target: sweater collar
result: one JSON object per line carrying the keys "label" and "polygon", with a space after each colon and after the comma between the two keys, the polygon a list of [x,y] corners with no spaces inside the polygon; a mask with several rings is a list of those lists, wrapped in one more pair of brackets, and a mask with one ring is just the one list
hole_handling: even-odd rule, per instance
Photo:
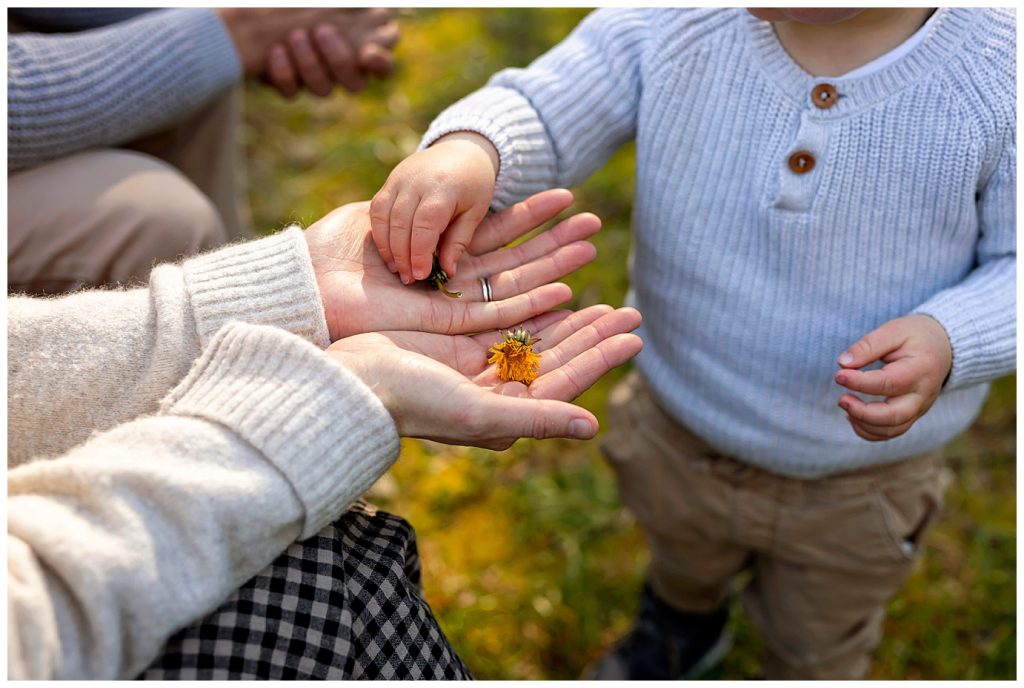
{"label": "sweater collar", "polygon": [[[931,26],[928,34],[921,43],[900,59],[881,70],[858,78],[812,76],[796,63],[781,45],[770,22],[757,19],[744,10],[742,21],[748,34],[751,55],[767,78],[777,86],[788,99],[796,103],[800,108],[815,111],[823,118],[841,117],[871,106],[911,84],[932,70],[942,65],[963,43],[978,15],[978,10],[971,8],[939,8],[930,20]],[[815,86],[823,83],[833,84],[837,90],[839,97],[834,106],[825,110],[816,109],[811,100],[811,93]]]}

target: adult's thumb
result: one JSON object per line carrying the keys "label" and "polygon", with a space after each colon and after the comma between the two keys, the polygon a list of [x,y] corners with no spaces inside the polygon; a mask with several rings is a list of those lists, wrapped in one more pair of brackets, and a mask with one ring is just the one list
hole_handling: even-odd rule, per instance
{"label": "adult's thumb", "polygon": [[529,437],[539,439],[558,437],[576,439],[591,439],[596,435],[599,426],[596,418],[587,410],[566,402],[515,397],[492,395],[487,416],[491,425],[487,431],[498,437]]}

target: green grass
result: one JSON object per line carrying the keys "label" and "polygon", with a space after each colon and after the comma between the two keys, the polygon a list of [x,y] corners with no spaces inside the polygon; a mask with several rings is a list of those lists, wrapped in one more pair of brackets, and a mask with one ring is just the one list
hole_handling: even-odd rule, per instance
{"label": "green grass", "polygon": [[[572,679],[629,627],[648,554],[632,518],[620,508],[612,474],[599,455],[598,442],[522,441],[503,454],[405,440],[399,464],[374,488],[374,502],[412,521],[419,534],[426,596],[451,640],[479,679]],[[419,11],[404,19],[396,77],[357,97],[303,98],[287,104],[257,85],[248,89],[245,131],[251,205],[256,226],[269,231],[293,221],[308,224],[339,204],[371,198],[396,163],[414,150],[429,121],[447,105],[483,84],[495,70],[524,65],[566,34],[586,10],[457,10]],[[874,678],[1014,679],[1016,663],[1016,604],[1015,377],[998,381],[979,421],[946,451],[954,478],[943,517],[932,533],[924,558],[902,594],[890,603],[885,636],[872,670]],[[620,306],[629,280],[625,270],[633,181],[633,149],[627,146],[576,192],[578,208],[598,213],[605,227],[595,238],[599,258],[570,278],[576,307],[602,302]],[[757,676],[760,641],[748,621],[736,613],[736,645],[714,678],[745,678]],[[605,395],[625,371],[619,368],[579,400],[603,421]]]}

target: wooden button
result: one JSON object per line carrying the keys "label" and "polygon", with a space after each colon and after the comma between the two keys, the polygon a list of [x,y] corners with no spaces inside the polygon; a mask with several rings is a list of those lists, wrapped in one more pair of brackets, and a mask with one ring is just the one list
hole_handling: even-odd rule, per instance
{"label": "wooden button", "polygon": [[790,170],[796,174],[804,174],[812,170],[816,162],[814,157],[809,151],[797,151],[790,156],[788,163]]}
{"label": "wooden button", "polygon": [[814,105],[821,109],[827,109],[832,107],[836,103],[838,96],[835,87],[827,83],[821,83],[814,87],[812,91],[812,101]]}

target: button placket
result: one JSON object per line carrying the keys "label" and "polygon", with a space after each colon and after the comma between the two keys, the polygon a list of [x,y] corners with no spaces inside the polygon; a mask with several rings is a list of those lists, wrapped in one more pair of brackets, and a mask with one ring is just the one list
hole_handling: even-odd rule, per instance
{"label": "button placket", "polygon": [[779,161],[779,191],[774,205],[776,209],[798,212],[807,211],[811,207],[821,179],[824,152],[827,148],[829,129],[825,124],[815,118],[816,110],[809,110],[801,113],[800,126],[793,140]]}
{"label": "button placket", "polygon": [[804,174],[810,172],[813,168],[816,162],[813,154],[808,151],[801,150],[794,153],[790,157],[788,163],[791,171],[796,174]]}

